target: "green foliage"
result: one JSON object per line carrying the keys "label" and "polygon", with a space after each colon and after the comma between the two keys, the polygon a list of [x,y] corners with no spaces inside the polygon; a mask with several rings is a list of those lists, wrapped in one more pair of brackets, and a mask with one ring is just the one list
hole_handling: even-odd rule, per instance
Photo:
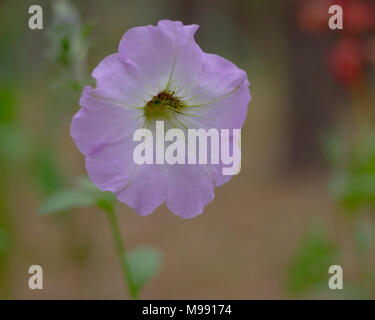
{"label": "green foliage", "polygon": [[85,176],[81,176],[81,177],[76,178],[75,185],[80,189],[81,189],[93,192],[100,192],[99,190],[92,182],[89,178]]}
{"label": "green foliage", "polygon": [[65,35],[62,35],[59,40],[60,40],[60,45],[59,43],[58,49],[55,56],[55,59],[65,66],[69,66],[71,63],[71,61],[72,57],[70,56],[71,50],[70,46],[71,46],[69,38]]}
{"label": "green foliage", "polygon": [[65,0],[57,0],[52,3],[52,26],[49,30],[49,46],[48,55],[55,61],[66,67],[71,65],[77,57],[78,52],[76,52],[78,42],[77,35],[80,33],[76,31],[81,28],[81,23],[79,13],[71,1]]}
{"label": "green foliage", "polygon": [[52,26],[49,30],[49,48],[47,52],[48,56],[63,67],[68,70],[77,72],[82,60],[86,58],[88,46],[88,41],[93,25],[89,23],[82,25],[78,10],[72,2],[67,0],[57,0],[52,3]]}
{"label": "green foliage", "polygon": [[62,212],[67,210],[76,208],[96,205],[104,209],[113,206],[114,200],[114,194],[107,192],[102,192],[97,188],[86,178],[80,177],[75,184],[78,186],[71,188],[58,191],[49,196],[41,206],[39,210],[41,215],[48,215]]}
{"label": "green foliage", "polygon": [[301,246],[292,261],[289,270],[287,283],[288,291],[293,294],[301,294],[308,290],[317,288],[323,285],[327,286],[328,274],[328,270],[330,266],[337,263],[338,251],[335,246],[326,236],[321,230],[311,230],[303,240]]}
{"label": "green foliage", "polygon": [[326,147],[326,151],[334,169],[331,185],[331,190],[338,201],[348,212],[353,213],[364,208],[373,208],[375,204],[375,132],[367,132],[359,136],[358,142],[349,148],[346,142],[337,139],[333,142],[327,143]]}
{"label": "green foliage", "polygon": [[132,278],[138,292],[145,284],[153,277],[157,274],[160,269],[161,263],[161,253],[157,250],[151,247],[142,247],[134,250],[127,254],[127,260]]}
{"label": "green foliage", "polygon": [[[118,234],[115,241],[119,241],[118,246],[122,247],[121,242],[120,229],[118,229],[114,211],[115,197],[113,193],[100,191],[87,177],[81,177],[77,179],[75,188],[62,190],[51,195],[41,206],[39,210],[41,215],[49,215],[59,213],[76,208],[90,206],[97,206],[107,212],[112,221],[116,225],[115,230]],[[136,295],[149,280],[159,271],[161,263],[161,256],[160,252],[153,248],[149,247],[142,247],[136,249],[123,257],[122,263],[128,266],[130,275],[134,285],[134,290]]]}
{"label": "green foliage", "polygon": [[366,253],[372,248],[374,239],[374,233],[373,226],[368,223],[364,222],[366,221],[362,221],[356,224],[355,230],[354,241],[355,239],[356,248],[360,254],[364,254]]}
{"label": "green foliage", "polygon": [[79,207],[84,207],[94,205],[96,204],[96,198],[94,194],[80,190],[76,190],[72,189],[73,190],[63,190],[53,194],[48,198],[40,208],[40,214],[45,215],[62,212],[63,211]]}
{"label": "green foliage", "polygon": [[15,114],[15,94],[14,90],[11,86],[3,84],[0,84],[0,125],[7,124],[13,122]]}
{"label": "green foliage", "polygon": [[55,156],[51,151],[51,149],[42,146],[40,147],[36,147],[34,151],[32,165],[34,170],[33,170],[36,180],[43,191],[47,194],[54,193],[61,189],[63,183],[62,174]]}
{"label": "green foliage", "polygon": [[373,245],[374,233],[372,221],[359,213],[366,209],[373,210],[375,202],[375,132],[364,131],[357,134],[354,139],[350,140],[343,138],[336,134],[326,136],[323,145],[323,152],[331,167],[333,172],[330,185],[332,193],[337,201],[347,212],[351,213],[351,221],[354,249],[360,265],[356,282],[345,281],[343,290],[332,291],[327,288],[327,282],[329,277],[327,273],[330,265],[337,264],[338,252],[335,245],[329,241],[323,233],[315,231],[308,234],[290,266],[288,280],[288,288],[290,293],[299,294],[315,291],[320,297],[340,299],[370,299],[373,285],[375,283],[371,266],[364,264]]}

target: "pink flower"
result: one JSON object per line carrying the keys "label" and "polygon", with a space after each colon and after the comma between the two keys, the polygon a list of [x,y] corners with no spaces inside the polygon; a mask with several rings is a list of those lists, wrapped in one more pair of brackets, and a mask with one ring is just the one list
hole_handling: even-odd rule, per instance
{"label": "pink flower", "polygon": [[140,215],[148,215],[164,202],[172,212],[184,218],[191,218],[201,213],[203,209],[214,197],[214,188],[227,182],[231,176],[223,176],[221,171],[222,163],[218,165],[164,165],[153,164],[136,166],[132,156],[135,145],[132,139],[136,129],[146,127],[154,131],[156,120],[165,120],[166,130],[177,127],[183,130],[190,128],[238,129],[242,127],[250,98],[246,73],[230,62],[216,55],[204,53],[193,39],[198,25],[185,26],[180,22],[162,20],[156,27],[152,25],[132,28],[126,32],[119,44],[119,52],[106,57],[93,71],[93,76],[96,80],[96,88],[85,87],[80,102],[82,109],[74,116],[71,127],[71,133],[80,151],[84,154],[89,177],[101,190],[114,192],[119,200],[129,205]]}

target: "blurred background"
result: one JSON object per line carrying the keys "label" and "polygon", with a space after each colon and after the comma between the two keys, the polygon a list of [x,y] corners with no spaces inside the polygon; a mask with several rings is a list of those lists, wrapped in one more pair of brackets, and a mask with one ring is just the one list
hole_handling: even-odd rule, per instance
{"label": "blurred background", "polygon": [[[80,209],[68,204],[59,214],[40,214],[40,208],[49,198],[74,185],[79,177],[85,176],[84,159],[70,137],[70,122],[77,109],[82,86],[91,83],[90,72],[104,57],[116,51],[122,35],[131,27],[155,23],[163,18],[201,25],[195,39],[205,52],[215,53],[232,61],[248,73],[252,97],[242,135],[242,171],[225,185],[216,189],[214,201],[206,207],[203,214],[191,220],[184,220],[174,215],[163,205],[150,216],[140,217],[123,203],[116,206],[128,249],[149,244],[161,251],[163,259],[159,273],[146,285],[140,297],[146,299],[271,299],[298,298],[373,299],[375,295],[374,205],[375,201],[375,32],[375,1],[359,0],[296,0],[274,1],[242,0],[146,0],[14,1],[0,0],[0,299],[122,299],[127,297],[107,218],[100,209],[79,204]],[[344,9],[344,31],[328,29],[328,6],[339,3]],[[344,290],[328,289],[328,267],[334,264],[340,264],[344,271]],[[35,263],[44,269],[44,290],[28,289],[28,267]],[[43,7],[43,30],[30,30],[28,9],[33,3]]]}

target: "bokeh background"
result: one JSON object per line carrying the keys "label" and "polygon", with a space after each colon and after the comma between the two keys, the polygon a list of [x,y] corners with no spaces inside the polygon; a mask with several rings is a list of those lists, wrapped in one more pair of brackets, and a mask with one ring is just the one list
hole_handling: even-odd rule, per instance
{"label": "bokeh background", "polygon": [[[147,217],[140,217],[123,203],[116,206],[128,249],[149,244],[162,252],[163,261],[159,272],[144,288],[140,297],[147,299],[269,299],[299,298],[370,299],[375,297],[374,207],[375,199],[375,134],[374,127],[375,2],[364,0],[296,0],[274,1],[242,0],[145,0],[15,1],[0,0],[0,299],[122,299],[127,297],[107,218],[101,210],[94,207],[73,208],[58,214],[40,215],[40,208],[49,197],[75,184],[77,178],[85,175],[84,160],[70,137],[70,121],[77,110],[81,86],[92,82],[90,72],[106,55],[116,52],[119,41],[125,31],[134,26],[152,24],[164,18],[201,25],[195,37],[204,51],[218,54],[232,61],[248,73],[252,97],[242,135],[242,169],[240,174],[215,191],[216,197],[201,215],[191,220],[184,220],[172,214],[164,205]],[[328,30],[328,6],[333,3],[344,7],[344,31]],[[344,290],[328,290],[328,266],[340,264],[344,271]],[[29,265],[42,265],[44,272],[44,289],[32,291],[27,286]],[[33,4],[42,5],[44,15],[44,30],[28,29],[28,7]]]}

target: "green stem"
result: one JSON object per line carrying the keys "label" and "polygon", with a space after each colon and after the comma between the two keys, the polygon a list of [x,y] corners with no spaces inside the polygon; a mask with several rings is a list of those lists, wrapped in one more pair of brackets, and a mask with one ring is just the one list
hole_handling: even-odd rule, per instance
{"label": "green stem", "polygon": [[119,225],[115,210],[113,206],[105,208],[108,215],[115,244],[118,254],[120,261],[121,268],[124,276],[125,284],[127,286],[129,294],[131,299],[136,300],[138,299],[138,292],[133,279],[129,266],[126,256],[126,252]]}

